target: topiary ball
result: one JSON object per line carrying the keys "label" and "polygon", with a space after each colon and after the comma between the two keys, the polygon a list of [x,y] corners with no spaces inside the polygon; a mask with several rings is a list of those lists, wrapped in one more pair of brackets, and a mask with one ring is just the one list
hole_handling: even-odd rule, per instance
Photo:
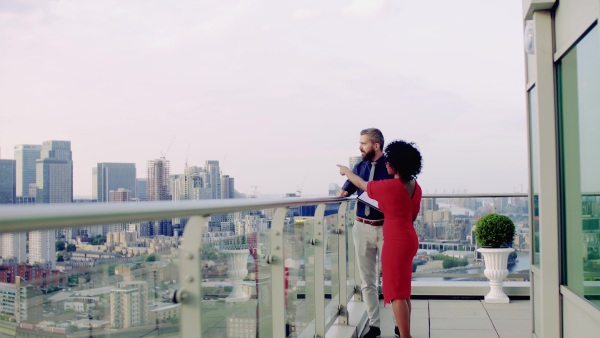
{"label": "topiary ball", "polygon": [[477,243],[480,247],[487,248],[507,248],[512,246],[515,234],[515,226],[513,222],[509,217],[492,213],[482,217],[476,224],[475,231],[475,235]]}

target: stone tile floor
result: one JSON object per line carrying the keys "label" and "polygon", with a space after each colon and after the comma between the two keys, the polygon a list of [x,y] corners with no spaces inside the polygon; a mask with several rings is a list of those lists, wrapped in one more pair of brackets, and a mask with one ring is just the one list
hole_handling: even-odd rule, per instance
{"label": "stone tile floor", "polygon": [[[413,338],[522,338],[531,338],[531,313],[529,300],[513,300],[508,304],[488,304],[481,300],[418,300],[412,300],[411,334]],[[380,305],[382,320],[382,338],[394,338],[393,312],[390,305],[384,307],[381,300]]]}

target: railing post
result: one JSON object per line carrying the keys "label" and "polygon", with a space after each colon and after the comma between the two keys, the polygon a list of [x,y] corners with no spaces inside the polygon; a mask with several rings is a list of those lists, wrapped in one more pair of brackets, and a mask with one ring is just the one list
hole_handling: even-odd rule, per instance
{"label": "railing post", "polygon": [[340,303],[338,308],[339,310],[339,317],[338,324],[347,325],[349,315],[347,309],[348,302],[347,285],[347,266],[346,264],[348,251],[346,245],[346,238],[347,234],[346,223],[346,211],[349,203],[345,201],[340,204],[338,211],[338,219],[337,226],[335,230],[338,235],[337,237],[338,241],[338,260],[339,264],[338,268],[340,278],[339,279],[339,289],[340,295],[339,299]]}
{"label": "railing post", "polygon": [[201,248],[202,234],[205,221],[205,218],[200,216],[194,216],[189,219],[182,237],[182,243],[179,250],[180,261],[179,275],[180,287],[174,295],[174,302],[181,304],[181,311],[180,330],[182,338],[195,337],[202,337],[201,316],[202,289],[201,262]]}
{"label": "railing post", "polygon": [[324,283],[325,279],[325,251],[326,245],[325,241],[324,214],[326,206],[325,204],[318,204],[315,212],[313,225],[314,227],[313,233],[314,235],[313,242],[314,243],[315,275],[315,337],[325,337],[325,287]]}
{"label": "railing post", "polygon": [[287,207],[281,207],[276,209],[272,221],[270,232],[270,247],[266,262],[270,265],[272,294],[271,300],[272,318],[272,337],[285,337],[286,316],[285,272],[284,270],[285,260],[283,247],[284,243],[284,224],[287,211]]}

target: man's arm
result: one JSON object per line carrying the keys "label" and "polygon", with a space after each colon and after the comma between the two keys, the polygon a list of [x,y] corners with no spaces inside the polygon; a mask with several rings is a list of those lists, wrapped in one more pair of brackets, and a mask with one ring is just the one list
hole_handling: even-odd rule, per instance
{"label": "man's arm", "polygon": [[345,175],[352,184],[356,187],[362,190],[366,190],[367,188],[367,182],[360,177],[354,173],[348,168],[342,165],[337,165],[340,169],[340,173],[341,175]]}

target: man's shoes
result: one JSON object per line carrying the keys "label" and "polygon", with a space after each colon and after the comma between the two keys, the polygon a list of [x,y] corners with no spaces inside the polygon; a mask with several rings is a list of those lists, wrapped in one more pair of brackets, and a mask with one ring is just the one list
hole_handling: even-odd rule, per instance
{"label": "man's shoes", "polygon": [[379,327],[370,326],[369,330],[364,336],[363,334],[363,338],[377,338],[381,337],[381,331]]}

